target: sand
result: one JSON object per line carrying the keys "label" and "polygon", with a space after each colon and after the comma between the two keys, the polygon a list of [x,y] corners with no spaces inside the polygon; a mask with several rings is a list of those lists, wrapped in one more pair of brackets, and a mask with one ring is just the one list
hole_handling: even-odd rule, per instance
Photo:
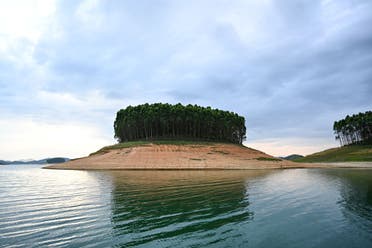
{"label": "sand", "polygon": [[175,169],[179,170],[194,169],[209,169],[213,170],[224,169],[268,169],[291,168],[320,168],[329,167],[325,164],[297,163],[285,160],[274,161],[258,160],[263,158],[272,159],[273,157],[260,151],[242,146],[231,144],[192,145],[165,145],[149,144],[149,145],[118,149],[114,149],[107,152],[73,160],[65,163],[52,165],[43,167],[49,169],[62,169],[85,170],[133,170],[154,169],[158,170],[165,169]]}

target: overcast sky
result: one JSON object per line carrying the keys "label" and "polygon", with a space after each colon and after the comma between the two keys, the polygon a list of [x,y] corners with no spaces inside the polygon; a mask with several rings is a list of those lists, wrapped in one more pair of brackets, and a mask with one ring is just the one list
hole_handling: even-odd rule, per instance
{"label": "overcast sky", "polygon": [[113,135],[113,123],[117,110],[132,105],[157,102],[196,104],[237,112],[246,118],[247,140],[245,144],[273,155],[306,154],[336,146],[332,129],[333,122],[347,115],[372,110],[372,1],[366,0],[291,1],[249,0],[201,0],[177,1],[171,0],[101,1],[97,0],[75,1],[0,0],[0,159],[23,159],[56,156],[79,157],[115,142]]}

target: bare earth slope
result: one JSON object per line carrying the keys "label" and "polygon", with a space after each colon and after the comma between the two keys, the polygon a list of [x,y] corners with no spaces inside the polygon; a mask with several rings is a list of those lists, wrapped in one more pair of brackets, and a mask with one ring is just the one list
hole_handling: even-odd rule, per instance
{"label": "bare earth slope", "polygon": [[136,169],[265,169],[288,168],[313,167],[326,167],[323,165],[296,163],[289,161],[276,159],[271,156],[259,151],[239,145],[216,143],[214,144],[195,144],[183,145],[161,144],[150,144],[126,148],[106,150],[94,154],[90,156],[70,161],[62,164],[58,164],[45,167],[51,169],[70,169],[95,170]]}

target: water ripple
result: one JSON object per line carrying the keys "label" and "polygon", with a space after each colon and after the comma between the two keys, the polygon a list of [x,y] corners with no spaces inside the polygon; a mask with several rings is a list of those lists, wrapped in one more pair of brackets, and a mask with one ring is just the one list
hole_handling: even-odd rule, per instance
{"label": "water ripple", "polygon": [[331,247],[368,247],[372,245],[372,191],[371,170],[300,170],[208,172],[203,171],[101,172],[63,171],[43,170],[36,166],[2,166],[0,171],[0,247],[199,247]]}

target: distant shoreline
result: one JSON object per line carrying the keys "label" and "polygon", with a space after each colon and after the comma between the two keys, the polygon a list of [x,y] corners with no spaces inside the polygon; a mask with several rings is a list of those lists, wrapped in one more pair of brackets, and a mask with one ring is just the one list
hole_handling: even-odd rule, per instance
{"label": "distant shoreline", "polygon": [[38,160],[28,160],[30,161],[16,160],[12,161],[6,160],[0,160],[0,165],[19,165],[38,164],[49,164],[62,163],[66,162],[70,160],[69,158],[61,157],[54,157],[50,158],[46,158]]}

